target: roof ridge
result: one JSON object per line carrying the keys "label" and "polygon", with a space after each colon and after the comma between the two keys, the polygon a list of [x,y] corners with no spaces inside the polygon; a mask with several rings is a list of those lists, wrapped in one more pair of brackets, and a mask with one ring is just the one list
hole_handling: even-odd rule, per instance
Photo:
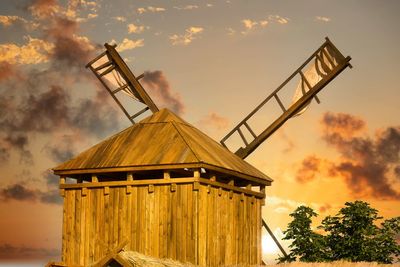
{"label": "roof ridge", "polygon": [[169,122],[171,123],[178,133],[179,135],[190,150],[199,162],[204,162],[201,159],[194,151],[188,143],[187,141],[183,136],[183,135],[175,124],[176,122],[174,121]]}

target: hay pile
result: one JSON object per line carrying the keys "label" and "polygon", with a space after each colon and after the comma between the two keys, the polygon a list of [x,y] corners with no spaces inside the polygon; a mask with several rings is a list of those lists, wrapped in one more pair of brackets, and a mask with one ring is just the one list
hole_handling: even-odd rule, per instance
{"label": "hay pile", "polygon": [[161,259],[150,257],[134,251],[121,251],[119,254],[123,259],[130,263],[132,267],[146,267],[150,266],[155,267],[194,267],[194,265],[190,263],[186,263],[184,264],[180,262],[169,259]]}

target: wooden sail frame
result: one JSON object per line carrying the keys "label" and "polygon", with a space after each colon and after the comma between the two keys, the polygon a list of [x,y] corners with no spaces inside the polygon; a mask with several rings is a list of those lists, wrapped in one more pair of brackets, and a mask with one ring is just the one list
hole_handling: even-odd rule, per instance
{"label": "wooden sail frame", "polygon": [[[149,110],[154,113],[160,110],[159,109],[144,89],[140,83],[139,80],[144,77],[144,73],[136,77],[129,68],[117,51],[115,45],[110,45],[106,43],[105,45],[106,51],[102,53],[87,64],[86,67],[90,69],[95,75],[112,97],[133,125],[137,117]],[[136,100],[144,104],[144,108],[133,114],[130,113],[116,96],[116,94],[120,92],[124,92]],[[104,78],[104,76],[111,73],[116,74],[115,80],[120,83],[118,78],[123,79],[124,83],[119,85],[119,87],[112,89]],[[98,61],[107,56],[108,61],[97,66],[95,66]]]}
{"label": "wooden sail frame", "polygon": [[[236,133],[240,136],[244,146],[241,147],[234,153],[243,159],[244,159],[248,156],[260,145],[277,130],[289,119],[294,116],[310,102],[315,97],[318,103],[317,95],[325,86],[337,76],[347,67],[352,67],[350,63],[351,57],[344,57],[327,37],[326,40],[307,60],[274,91],[229,132],[220,142],[224,146],[227,148],[226,141]],[[326,50],[332,51],[338,64],[331,63],[334,67],[327,73],[325,77],[314,86],[311,86],[304,74],[305,67],[313,60],[321,62],[322,60],[321,55],[326,54]],[[261,133],[257,135],[254,130],[250,127],[249,120],[265,105],[272,100],[275,100],[282,110],[282,114],[278,118],[265,128]],[[299,99],[288,108],[284,106],[278,95],[282,88],[292,80],[296,75],[300,75],[302,81],[307,85],[309,90]],[[248,131],[253,138],[251,141],[247,140],[242,131]],[[330,60],[329,56],[326,57]]]}

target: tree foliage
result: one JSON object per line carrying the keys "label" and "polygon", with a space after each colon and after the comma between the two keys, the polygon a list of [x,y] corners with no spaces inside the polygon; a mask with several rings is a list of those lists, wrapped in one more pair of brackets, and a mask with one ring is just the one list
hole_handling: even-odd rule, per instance
{"label": "tree foliage", "polygon": [[308,262],[331,261],[341,260],[356,261],[374,261],[382,263],[392,263],[394,259],[400,257],[400,246],[396,241],[396,235],[400,234],[400,217],[384,220],[378,228],[377,221],[383,218],[378,216],[378,211],[370,206],[367,202],[360,201],[346,202],[344,207],[334,216],[327,216],[322,222],[318,229],[323,230],[325,235],[320,234],[312,230],[311,226],[312,222],[312,218],[318,215],[311,207],[301,206],[289,215],[293,218],[284,232],[286,240],[292,240],[288,257],[279,257],[280,262],[298,260]]}

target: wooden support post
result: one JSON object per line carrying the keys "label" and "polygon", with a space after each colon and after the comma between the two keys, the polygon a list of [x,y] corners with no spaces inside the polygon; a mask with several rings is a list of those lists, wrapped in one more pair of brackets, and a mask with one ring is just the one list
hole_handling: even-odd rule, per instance
{"label": "wooden support post", "polygon": [[153,193],[154,191],[154,185],[152,184],[151,183],[148,187],[148,191],[149,193]]}
{"label": "wooden support post", "polygon": [[105,187],[104,188],[104,195],[109,195],[109,187],[107,186]]}
{"label": "wooden support post", "polygon": [[81,191],[82,195],[82,196],[86,196],[87,194],[87,188],[83,187],[85,188],[82,188],[82,193]]}
{"label": "wooden support post", "polygon": [[[233,197],[233,190],[230,190],[229,193],[229,198],[232,199]],[[233,179],[229,181],[228,184],[228,185],[233,186],[234,186],[234,180]]]}
{"label": "wooden support post", "polygon": [[175,192],[177,188],[177,185],[174,183],[172,183],[171,186],[170,190],[172,191],[170,192]]}
{"label": "wooden support post", "polygon": [[261,202],[261,205],[264,206],[265,204],[265,200],[266,196],[265,191],[266,193],[265,188],[265,186],[263,185],[260,186],[260,191],[264,196]]}
{"label": "wooden support post", "polygon": [[195,178],[200,178],[200,170],[195,170],[193,176]]}
{"label": "wooden support post", "polygon": [[171,176],[170,178],[170,171],[164,170],[163,174],[163,178],[167,180],[170,180]]}
{"label": "wooden support post", "polygon": [[[132,172],[128,172],[127,175],[127,181],[133,181],[134,179],[133,180],[133,176]],[[131,194],[132,190],[132,186],[131,185],[127,185],[126,190],[126,194]]]}
{"label": "wooden support post", "polygon": [[98,178],[97,175],[93,174],[92,174],[91,178],[91,182],[93,183],[98,182]]}
{"label": "wooden support post", "polygon": [[[66,180],[67,179],[63,176],[60,176],[60,180],[59,184],[61,185],[65,184]],[[63,198],[65,195],[65,189],[60,189],[60,194]]]}
{"label": "wooden support post", "polygon": [[193,185],[193,191],[198,191],[200,187],[200,183],[198,182],[194,182]]}

